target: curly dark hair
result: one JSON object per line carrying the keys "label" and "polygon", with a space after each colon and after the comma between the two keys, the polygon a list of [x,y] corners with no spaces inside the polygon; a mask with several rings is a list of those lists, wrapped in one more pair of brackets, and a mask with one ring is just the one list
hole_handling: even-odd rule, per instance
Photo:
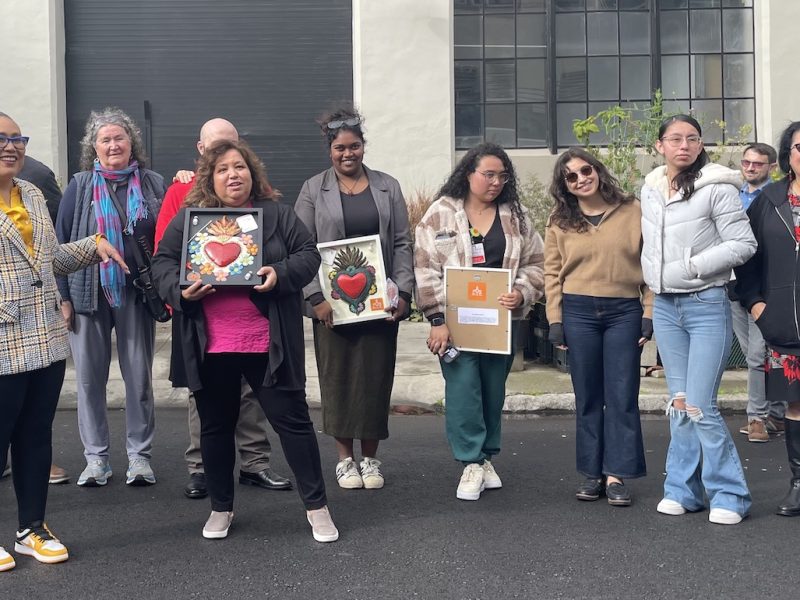
{"label": "curly dark hair", "polygon": [[249,169],[252,180],[251,200],[270,200],[277,201],[281,195],[279,191],[273,188],[269,183],[264,165],[245,141],[220,140],[205,149],[198,162],[195,184],[187,196],[185,202],[185,206],[204,207],[221,207],[225,205],[215,192],[213,175],[216,164],[229,150],[237,150],[242,156]]}
{"label": "curly dark hair", "polygon": [[[362,126],[364,122],[364,118],[352,104],[345,104],[320,116],[316,121],[319,126],[329,148],[342,131],[350,131],[360,139],[363,144],[367,144],[363,132]],[[359,122],[354,125],[343,124],[340,126],[332,129],[327,126],[335,121],[357,120]]]}
{"label": "curly dark hair", "polygon": [[[690,166],[683,170],[675,177],[673,181],[675,188],[681,191],[684,199],[689,199],[694,192],[694,185],[696,180],[700,175],[701,168],[709,163],[710,159],[705,149],[703,148],[696,159]],[[702,129],[698,121],[689,115],[683,114],[679,114],[667,118],[663,120],[658,132],[658,140],[662,139],[670,125],[676,122],[683,122],[688,124],[697,130],[698,136],[702,136]]]}
{"label": "curly dark hair", "polygon": [[792,149],[792,140],[795,134],[800,128],[800,121],[794,121],[787,126],[781,134],[778,144],[778,160],[780,168],[784,173],[788,175],[793,179],[800,176],[800,173],[795,173],[791,170],[790,161],[790,156]]}
{"label": "curly dark hair", "polygon": [[553,176],[549,189],[550,194],[554,201],[554,206],[550,221],[564,231],[571,230],[581,233],[588,229],[588,224],[580,208],[577,197],[570,191],[565,179],[568,170],[566,166],[568,162],[574,159],[580,159],[592,166],[598,178],[598,191],[607,204],[612,205],[628,203],[634,200],[634,196],[628,194],[622,190],[617,179],[610,173],[603,163],[590,153],[580,148],[571,147],[559,157],[554,167]]}
{"label": "curly dark hair", "polygon": [[471,173],[475,172],[481,159],[486,156],[493,156],[499,159],[503,164],[504,170],[509,174],[509,180],[494,201],[497,205],[508,204],[522,234],[526,234],[528,229],[518,192],[518,182],[512,161],[501,146],[490,142],[485,142],[471,148],[461,159],[438,192],[436,197],[446,196],[464,201],[468,196],[470,189],[468,177]]}

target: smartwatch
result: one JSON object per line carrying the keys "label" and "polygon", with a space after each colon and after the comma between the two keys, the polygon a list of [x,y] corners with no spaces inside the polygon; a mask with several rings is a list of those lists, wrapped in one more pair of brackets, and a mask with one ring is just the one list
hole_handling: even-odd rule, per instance
{"label": "smartwatch", "polygon": [[430,319],[430,324],[435,327],[440,326],[445,324],[445,318],[441,316],[437,316]]}

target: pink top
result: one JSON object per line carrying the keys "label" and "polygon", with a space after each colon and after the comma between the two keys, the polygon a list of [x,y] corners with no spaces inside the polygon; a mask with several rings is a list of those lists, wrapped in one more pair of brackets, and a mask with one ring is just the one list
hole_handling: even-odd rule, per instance
{"label": "pink top", "polygon": [[250,299],[250,288],[234,289],[217,288],[215,293],[202,299],[202,304],[206,325],[207,342],[206,353],[268,353],[270,339],[269,330],[269,321],[260,311]]}

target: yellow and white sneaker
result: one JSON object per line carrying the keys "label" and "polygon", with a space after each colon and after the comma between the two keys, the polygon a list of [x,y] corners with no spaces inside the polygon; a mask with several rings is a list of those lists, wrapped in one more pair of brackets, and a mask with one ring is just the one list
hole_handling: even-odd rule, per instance
{"label": "yellow and white sneaker", "polygon": [[45,524],[41,524],[17,532],[15,546],[15,551],[19,554],[30,556],[41,562],[50,564],[66,561],[69,557],[67,549],[50,531]]}
{"label": "yellow and white sneaker", "polygon": [[9,570],[13,569],[16,565],[14,558],[0,545],[0,572]]}

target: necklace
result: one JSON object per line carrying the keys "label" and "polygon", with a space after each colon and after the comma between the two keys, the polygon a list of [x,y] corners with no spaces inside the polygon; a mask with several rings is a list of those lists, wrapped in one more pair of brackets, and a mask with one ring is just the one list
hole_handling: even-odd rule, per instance
{"label": "necklace", "polygon": [[493,210],[495,207],[494,203],[490,203],[485,205],[481,208],[477,208],[473,206],[469,206],[468,210],[474,214],[481,216],[485,211],[489,210]]}
{"label": "necklace", "polygon": [[338,182],[340,186],[346,188],[343,190],[339,190],[350,196],[354,195],[354,190],[360,181],[363,175],[363,171],[361,171],[358,176],[355,180],[352,186],[348,186],[339,176],[338,174],[336,175]]}

